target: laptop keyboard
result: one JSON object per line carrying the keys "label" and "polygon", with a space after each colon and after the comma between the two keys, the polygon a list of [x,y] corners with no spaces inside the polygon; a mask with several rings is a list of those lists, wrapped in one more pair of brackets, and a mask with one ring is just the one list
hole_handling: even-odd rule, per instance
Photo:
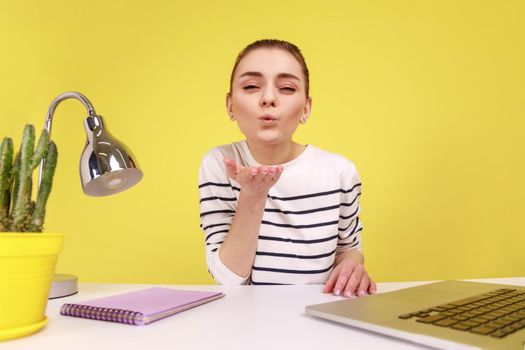
{"label": "laptop keyboard", "polygon": [[509,289],[498,289],[493,291],[422,310],[406,314],[400,315],[399,319],[416,319],[417,322],[443,327],[451,328],[460,331],[472,332],[477,334],[491,336],[497,338],[502,338],[519,330],[525,328],[525,290]]}

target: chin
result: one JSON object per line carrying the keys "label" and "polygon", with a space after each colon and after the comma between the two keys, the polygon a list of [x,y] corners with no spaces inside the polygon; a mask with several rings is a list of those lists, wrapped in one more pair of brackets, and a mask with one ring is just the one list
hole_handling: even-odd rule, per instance
{"label": "chin", "polygon": [[283,138],[281,134],[271,131],[266,131],[258,133],[254,139],[256,141],[263,144],[270,144],[268,145],[275,144],[281,142],[282,142]]}

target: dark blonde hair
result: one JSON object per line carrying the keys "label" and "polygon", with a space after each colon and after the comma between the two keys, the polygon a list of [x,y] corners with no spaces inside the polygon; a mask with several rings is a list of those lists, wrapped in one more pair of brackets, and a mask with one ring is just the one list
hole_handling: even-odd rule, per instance
{"label": "dark blonde hair", "polygon": [[262,39],[254,42],[245,47],[238,55],[235,62],[231,75],[230,80],[230,90],[229,94],[231,94],[233,79],[236,70],[239,63],[247,54],[256,49],[262,48],[277,49],[283,50],[288,52],[295,57],[301,66],[303,75],[305,82],[305,89],[306,97],[309,98],[309,71],[305,60],[299,48],[295,45],[287,41],[274,39]]}

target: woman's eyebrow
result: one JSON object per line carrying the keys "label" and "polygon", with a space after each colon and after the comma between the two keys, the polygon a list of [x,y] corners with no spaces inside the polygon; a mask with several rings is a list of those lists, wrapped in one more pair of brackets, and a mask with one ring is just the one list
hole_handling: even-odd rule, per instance
{"label": "woman's eyebrow", "polygon": [[300,81],[299,77],[298,77],[293,74],[287,73],[281,73],[276,77],[281,78],[286,78],[293,79],[299,81]]}
{"label": "woman's eyebrow", "polygon": [[[245,72],[239,75],[239,78],[245,77],[246,76],[263,77],[263,75],[261,72],[253,71],[247,71],[249,72]],[[300,80],[296,75],[289,73],[279,73],[276,77],[281,79],[284,78],[289,78],[300,81]]]}
{"label": "woman's eyebrow", "polygon": [[243,73],[239,75],[239,79],[240,78],[247,76],[252,76],[261,77],[264,75],[260,72],[253,71],[249,71],[244,73]]}

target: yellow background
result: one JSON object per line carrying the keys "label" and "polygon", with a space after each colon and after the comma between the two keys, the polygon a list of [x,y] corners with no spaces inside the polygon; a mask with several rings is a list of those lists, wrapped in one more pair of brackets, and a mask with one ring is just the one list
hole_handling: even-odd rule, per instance
{"label": "yellow background", "polygon": [[50,101],[62,92],[73,90],[85,94],[104,118],[109,130],[133,150],[146,176],[136,188],[112,197],[92,198],[82,195],[77,166],[85,140],[82,124],[86,111],[78,101],[65,101],[56,111],[52,136],[60,148],[59,164],[48,208],[46,231],[67,234],[57,272],[78,274],[81,281],[155,283],[210,283],[204,261],[203,236],[199,228],[197,175],[202,155],[212,147],[243,138],[228,118],[224,106],[230,71],[239,49],[258,38],[282,38],[296,43],[302,50],[310,67],[313,113],[308,123],[297,132],[297,140],[345,155],[356,163],[364,184],[362,208],[364,250],[369,271],[377,281],[520,276],[525,274],[525,167],[524,163],[525,91],[525,3],[521,1],[275,1],[62,1],[0,1],[0,136],[12,136],[18,145],[24,124],[30,122],[41,128]]}

